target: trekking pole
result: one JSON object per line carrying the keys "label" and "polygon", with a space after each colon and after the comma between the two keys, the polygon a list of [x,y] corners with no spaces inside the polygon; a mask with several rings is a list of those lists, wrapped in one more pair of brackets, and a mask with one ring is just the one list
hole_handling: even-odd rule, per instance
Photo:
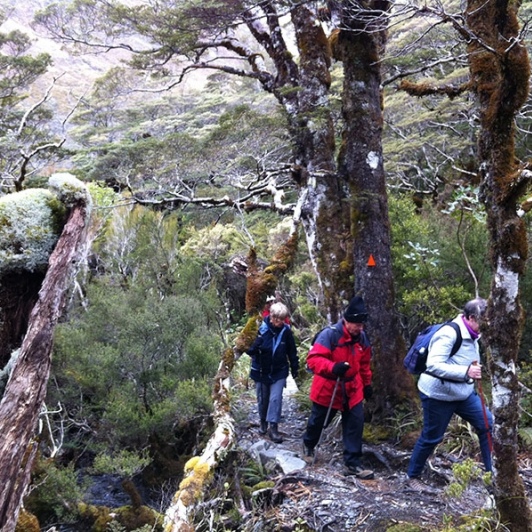
{"label": "trekking pole", "polygon": [[[493,452],[493,448],[492,435],[489,429],[489,422],[487,414],[487,410],[483,393],[481,379],[477,379],[477,391],[481,401],[482,410],[486,429],[487,429],[488,445],[490,452]],[[477,365],[477,361],[472,364]]]}
{"label": "trekking pole", "polygon": [[[340,381],[341,377],[338,377],[335,384],[332,395],[329,407],[328,408],[322,429],[321,428],[319,439],[316,445],[316,450],[320,445],[322,441],[324,429],[327,425],[332,408],[336,394]],[[314,465],[316,458],[316,454],[315,452],[311,465]]]}

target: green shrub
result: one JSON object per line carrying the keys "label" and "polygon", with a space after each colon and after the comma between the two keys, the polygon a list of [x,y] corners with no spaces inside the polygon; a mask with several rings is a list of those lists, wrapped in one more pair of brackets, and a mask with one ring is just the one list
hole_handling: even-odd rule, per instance
{"label": "green shrub", "polygon": [[72,463],[64,468],[52,460],[38,460],[35,465],[29,495],[25,498],[24,503],[27,510],[37,516],[41,524],[55,521],[59,521],[64,523],[76,521],[78,514],[77,504],[82,498],[88,483],[80,484]]}

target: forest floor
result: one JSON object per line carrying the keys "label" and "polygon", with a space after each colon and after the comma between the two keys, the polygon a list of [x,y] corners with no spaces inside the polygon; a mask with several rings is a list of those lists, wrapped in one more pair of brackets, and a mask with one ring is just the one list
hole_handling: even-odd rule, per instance
{"label": "forest floor", "polygon": [[[374,480],[363,480],[343,475],[341,428],[332,424],[317,450],[315,463],[298,461],[302,468],[283,472],[280,466],[268,464],[268,476],[275,484],[253,530],[334,532],[338,531],[405,532],[437,530],[455,531],[473,519],[477,526],[483,521],[485,526],[468,530],[506,530],[502,525],[493,525],[495,520],[494,500],[482,479],[481,463],[477,463],[479,475],[471,480],[463,490],[459,489],[452,467],[456,463],[463,463],[466,457],[459,452],[444,452],[438,448],[430,461],[422,479],[427,489],[420,493],[408,488],[406,473],[412,447],[406,448],[388,443],[364,444],[364,466],[375,470]],[[258,433],[259,423],[253,388],[239,396],[237,427],[239,445],[242,449],[263,448],[271,455],[286,454],[303,459],[302,440],[308,413],[302,411],[294,394],[295,383],[285,390],[283,405],[283,419],[279,426],[284,441],[278,445]],[[519,470],[532,497],[532,466],[529,460],[523,459]]]}

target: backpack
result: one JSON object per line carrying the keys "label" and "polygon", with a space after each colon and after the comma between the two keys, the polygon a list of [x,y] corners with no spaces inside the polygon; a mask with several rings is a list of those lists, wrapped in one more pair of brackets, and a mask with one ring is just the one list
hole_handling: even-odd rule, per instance
{"label": "backpack", "polygon": [[332,329],[335,333],[335,335],[333,339],[331,347],[333,351],[337,346],[339,340],[343,334],[343,332],[338,330],[334,325],[327,325],[318,331],[313,337],[310,344],[311,348],[313,346],[317,338],[324,330],[328,329]]}
{"label": "backpack", "polygon": [[[346,345],[351,345],[353,342],[341,343],[339,342],[343,335],[343,330],[338,329],[335,325],[327,325],[317,332],[312,339],[310,346],[313,346],[317,338],[323,331],[327,329],[331,329],[335,332],[331,342],[331,350],[335,350],[338,346],[343,347]],[[365,341],[369,346],[369,340],[367,335],[364,331],[363,334]],[[307,372],[312,373],[307,363],[306,368]]]}
{"label": "backpack", "polygon": [[451,326],[457,334],[457,338],[449,356],[454,356],[460,347],[462,342],[462,337],[459,325],[451,321],[447,322],[431,325],[419,333],[409,349],[403,361],[403,365],[408,372],[414,375],[418,375],[426,371],[426,365],[428,354],[428,348],[433,335],[441,328],[446,325]]}

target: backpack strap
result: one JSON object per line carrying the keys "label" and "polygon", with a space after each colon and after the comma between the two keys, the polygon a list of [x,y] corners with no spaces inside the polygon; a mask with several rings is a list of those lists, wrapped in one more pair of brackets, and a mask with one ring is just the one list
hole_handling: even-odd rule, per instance
{"label": "backpack strap", "polygon": [[[456,333],[457,338],[452,348],[450,353],[449,358],[453,356],[457,353],[461,346],[463,340],[460,327],[455,321],[450,321],[443,324],[442,327],[448,325],[454,329]],[[439,379],[443,382],[456,382],[451,379],[448,379],[434,375],[428,371],[425,371],[426,374]]]}
{"label": "backpack strap", "polygon": [[460,327],[456,322],[452,321],[451,321],[446,324],[450,326],[455,330],[457,337],[457,338],[452,348],[450,353],[450,357],[454,356],[457,353],[461,346],[462,342],[462,336]]}

